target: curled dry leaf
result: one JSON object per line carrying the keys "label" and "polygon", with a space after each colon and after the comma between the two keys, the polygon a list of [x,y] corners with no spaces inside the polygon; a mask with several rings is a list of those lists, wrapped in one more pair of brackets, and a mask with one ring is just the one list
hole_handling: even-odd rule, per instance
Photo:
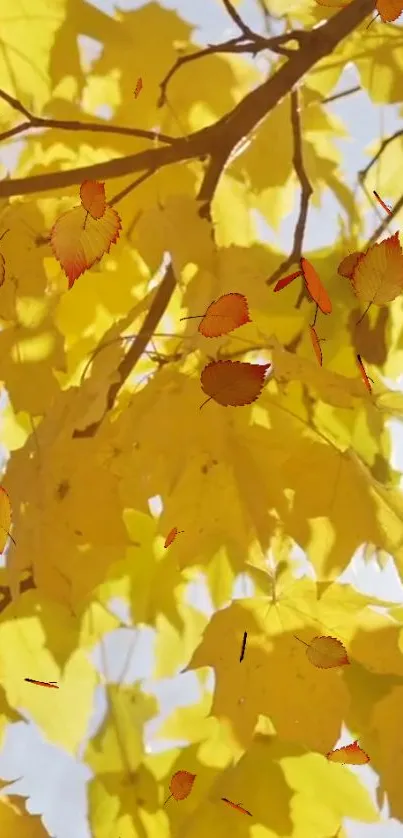
{"label": "curled dry leaf", "polygon": [[352,274],[352,283],[355,294],[360,301],[381,306],[394,300],[401,292],[403,288],[403,255],[398,232],[380,243],[372,246],[359,258]]}
{"label": "curled dry leaf", "polygon": [[331,751],[326,755],[327,759],[331,762],[354,765],[363,765],[369,762],[370,760],[369,756],[360,748],[357,741],[356,741],[351,744]]}
{"label": "curled dry leaf", "polygon": [[249,811],[242,807],[239,803],[235,803],[226,798],[221,798],[222,801],[231,807],[243,814],[250,816],[252,816],[252,815]]}
{"label": "curled dry leaf", "polygon": [[179,530],[175,527],[171,529],[166,538],[164,545],[165,548],[169,547],[175,539],[178,534],[184,532]]}
{"label": "curled dry leaf", "polygon": [[322,366],[322,353],[319,340],[316,331],[314,327],[310,326],[309,325],[310,335],[314,351],[320,366]]}
{"label": "curled dry leaf", "polygon": [[76,207],[60,215],[52,228],[50,242],[54,255],[59,262],[69,280],[69,290],[78,277],[102,258],[104,254],[109,252],[111,245],[117,242],[121,228],[121,222],[118,214],[112,207],[107,207],[102,218],[97,221],[89,217],[83,207]]}
{"label": "curled dry leaf", "polygon": [[104,183],[90,180],[85,180],[80,187],[80,195],[82,206],[91,216],[95,220],[102,218],[105,212],[106,207],[105,188]]}
{"label": "curled dry leaf", "polygon": [[370,393],[372,393],[372,387],[370,381],[371,381],[368,376],[362,362],[361,356],[358,353],[356,356],[358,366],[364,383],[366,388],[369,392]]}
{"label": "curled dry leaf", "polygon": [[287,286],[298,277],[302,275],[302,271],[300,270],[284,277],[277,282],[273,290],[274,292],[278,292]]}
{"label": "curled dry leaf", "polygon": [[354,270],[357,264],[360,257],[364,255],[362,252],[355,251],[345,257],[340,263],[337,270],[340,275],[347,278],[351,280]]}
{"label": "curled dry leaf", "polygon": [[172,796],[176,800],[182,800],[187,798],[191,792],[196,775],[184,770],[179,770],[172,775],[169,787],[171,793],[163,805],[165,805]]}
{"label": "curled dry leaf", "polygon": [[350,664],[347,653],[342,643],[337,639],[331,636],[316,636],[307,646],[306,655],[311,664],[318,668],[324,669],[337,667]]}
{"label": "curled dry leaf", "polygon": [[258,398],[263,387],[266,373],[271,364],[253,364],[236,361],[227,360],[223,361],[213,361],[204,368],[201,374],[201,383],[203,391],[210,397],[200,407],[212,399],[224,406],[242,406],[250,404]]}
{"label": "curled dry leaf", "polygon": [[142,79],[140,76],[137,81],[136,86],[134,91],[134,95],[136,99],[137,99],[141,91],[143,86]]}
{"label": "curled dry leaf", "polygon": [[312,299],[318,306],[321,312],[325,314],[330,314],[332,311],[332,303],[316,271],[311,263],[302,256],[300,263],[307,289]]}

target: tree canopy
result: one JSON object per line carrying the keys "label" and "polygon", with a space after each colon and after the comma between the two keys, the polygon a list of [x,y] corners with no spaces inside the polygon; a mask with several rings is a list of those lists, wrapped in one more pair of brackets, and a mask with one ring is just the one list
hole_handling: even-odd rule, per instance
{"label": "tree canopy", "polygon": [[[403,502],[399,471],[393,467],[389,420],[403,417],[403,396],[396,385],[403,359],[403,254],[397,231],[403,204],[400,176],[403,131],[375,140],[366,165],[353,186],[346,181],[338,138],[350,136],[329,103],[364,90],[373,108],[402,102],[403,48],[399,2],[292,0],[253,0],[260,28],[251,27],[237,2],[209,0],[221,4],[236,35],[211,46],[196,45],[193,25],[155,1],[111,16],[83,0],[0,0],[0,148],[18,148],[11,171],[3,164],[0,185],[0,331],[3,473],[1,482],[0,661],[1,736],[20,719],[33,719],[46,739],[83,760],[94,772],[88,788],[90,830],[94,838],[236,837],[346,838],[344,818],[377,824],[385,798],[392,816],[402,822],[403,609],[339,580],[359,548],[383,567],[390,556],[403,579]],[[179,743],[154,753],[145,747],[145,726],[161,712],[160,702],[142,681],[117,683],[108,672],[104,642],[117,628],[129,630],[134,657],[140,629],[152,628],[154,681],[194,672],[198,700],[165,714],[157,737]],[[0,799],[0,835],[42,838],[49,833],[13,792]],[[332,243],[308,251],[304,241],[309,214],[330,192],[341,207]],[[294,206],[297,220],[286,252],[261,238],[259,217],[275,232]],[[352,766],[369,763],[378,775],[378,809]],[[107,708],[99,728],[88,737],[98,687],[105,689]],[[99,55],[87,60],[79,45],[80,34],[99,42]],[[212,606],[205,610],[190,592],[204,579]],[[360,84],[339,91],[345,66],[354,67]],[[364,215],[371,203],[378,208],[378,222],[369,235]],[[310,574],[301,576],[301,550],[309,562]],[[102,667],[94,665],[94,649],[100,649]]]}

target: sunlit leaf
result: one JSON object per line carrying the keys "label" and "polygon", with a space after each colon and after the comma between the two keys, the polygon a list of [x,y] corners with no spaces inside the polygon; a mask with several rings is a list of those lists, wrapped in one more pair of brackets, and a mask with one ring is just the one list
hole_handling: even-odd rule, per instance
{"label": "sunlit leaf", "polygon": [[403,252],[399,240],[398,232],[380,243],[372,246],[359,258],[352,274],[352,284],[356,295],[359,300],[369,304],[384,305],[394,300],[401,292],[403,288]]}
{"label": "sunlit leaf", "polygon": [[169,787],[171,794],[167,799],[165,803],[172,797],[177,801],[182,800],[187,798],[191,792],[197,774],[193,774],[185,770],[179,770],[172,775]]}
{"label": "sunlit leaf", "polygon": [[304,644],[307,646],[306,651],[307,657],[311,664],[318,668],[325,669],[342,666],[349,664],[348,657],[343,645],[338,639],[330,636],[317,636],[308,644]]}
{"label": "sunlit leaf", "polygon": [[303,257],[301,259],[301,267],[307,289],[313,301],[316,302],[322,313],[329,314],[332,312],[332,303],[316,271],[311,263]]}
{"label": "sunlit leaf", "polygon": [[118,214],[112,207],[107,207],[102,218],[97,221],[89,217],[83,207],[76,207],[60,216],[53,227],[51,233],[51,244],[54,254],[68,277],[70,290],[78,277],[102,258],[105,253],[109,253],[110,247],[117,241],[121,228],[121,222]]}

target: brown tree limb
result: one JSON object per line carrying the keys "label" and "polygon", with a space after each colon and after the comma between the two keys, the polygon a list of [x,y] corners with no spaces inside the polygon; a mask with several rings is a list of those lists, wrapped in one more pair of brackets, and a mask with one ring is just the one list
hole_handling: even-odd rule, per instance
{"label": "brown tree limb", "polygon": [[21,178],[3,180],[0,184],[0,197],[29,194],[78,185],[85,179],[106,180],[207,155],[213,155],[228,142],[233,147],[253,129],[318,61],[333,51],[339,43],[357,27],[375,9],[375,0],[353,0],[322,26],[306,33],[305,42],[302,47],[291,54],[288,59],[270,78],[252,91],[227,114],[215,123],[184,138],[179,138],[171,145],[161,148],[154,148],[131,155],[68,171],[61,171]]}
{"label": "brown tree limb", "polygon": [[291,120],[294,146],[293,159],[293,166],[301,187],[300,209],[298,219],[295,227],[292,251],[289,255],[266,281],[266,284],[271,285],[296,262],[299,265],[303,252],[303,243],[310,199],[313,190],[304,167],[302,149],[302,138],[298,90],[296,87],[291,93]]}
{"label": "brown tree limb", "polygon": [[253,31],[247,26],[230,1],[231,0],[222,0],[224,6],[227,12],[233,21],[238,27],[244,36],[245,37],[254,37]]}
{"label": "brown tree limb", "polygon": [[367,249],[371,246],[376,243],[380,235],[382,235],[389,225],[392,220],[403,207],[403,194],[392,209],[390,215],[386,215],[385,217],[368,240],[363,250]]}
{"label": "brown tree limb", "polygon": [[110,133],[125,136],[131,136],[155,141],[156,139],[169,145],[175,144],[175,138],[171,137],[167,135],[142,129],[118,126],[108,123],[73,120],[62,120],[42,117],[38,117],[28,111],[21,102],[0,88],[0,98],[7,102],[12,108],[26,117],[28,121],[23,123],[0,134],[0,141],[4,141],[33,128],[52,128],[70,131],[87,131],[101,133]]}
{"label": "brown tree limb", "polygon": [[358,92],[362,90],[361,86],[357,85],[340,92],[340,93],[335,94],[324,99],[320,103],[321,105],[328,104],[341,99],[349,96]]}

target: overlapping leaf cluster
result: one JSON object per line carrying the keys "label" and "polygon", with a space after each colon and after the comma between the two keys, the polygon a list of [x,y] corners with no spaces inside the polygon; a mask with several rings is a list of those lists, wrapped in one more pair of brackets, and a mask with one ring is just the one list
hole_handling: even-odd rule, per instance
{"label": "overlapping leaf cluster", "polygon": [[[343,723],[368,756],[379,777],[379,804],[386,793],[392,815],[403,822],[400,732],[403,722],[402,609],[361,594],[337,580],[361,545],[382,564],[389,553],[403,578],[403,503],[398,474],[391,466],[388,418],[402,416],[402,396],[388,389],[380,376],[395,378],[400,371],[402,335],[399,299],[384,308],[372,307],[358,329],[361,268],[380,251],[367,251],[358,200],[343,181],[336,138],[346,131],[326,106],[346,64],[352,62],[373,102],[400,102],[403,63],[399,29],[376,23],[364,37],[370,0],[353,0],[350,10],[329,11],[310,1],[285,7],[283,0],[273,0],[269,11],[314,32],[314,49],[300,37],[301,59],[293,48],[272,53],[271,75],[285,78],[283,63],[302,61],[298,75],[303,161],[316,200],[330,190],[339,202],[344,219],[331,245],[303,256],[316,270],[332,302],[332,316],[322,318],[321,337],[326,339],[326,359],[309,329],[313,305],[300,291],[274,295],[268,281],[287,255],[260,241],[251,210],[259,211],[275,231],[298,193],[290,89],[260,96],[267,74],[237,54],[209,54],[178,69],[166,90],[169,105],[158,106],[162,82],[179,56],[192,54],[192,27],[175,12],[152,3],[112,18],[84,2],[55,1],[31,0],[30,39],[23,38],[26,10],[0,0],[3,46],[0,57],[0,125],[3,141],[19,135],[21,120],[46,129],[29,135],[13,172],[15,194],[7,177],[0,188],[0,273],[0,376],[4,388],[1,439],[5,454],[0,542],[10,533],[1,575],[0,630],[1,732],[27,713],[48,740],[72,754],[82,754],[99,683],[106,684],[107,712],[82,757],[95,774],[89,785],[89,815],[94,838],[245,835],[253,824],[255,838],[342,838],[345,816],[370,824],[381,817],[364,786],[347,767],[325,758],[337,746]],[[125,625],[110,602],[123,599],[136,626],[155,630],[155,679],[171,678],[186,669],[197,674],[199,701],[171,712],[157,730],[157,737],[189,743],[158,753],[144,747],[145,726],[162,708],[144,686],[112,684],[104,653],[101,676],[90,655],[107,634]],[[218,361],[272,366],[257,403],[226,407],[212,399],[201,412],[203,372]],[[252,132],[251,142],[219,172],[203,156],[203,133],[192,159],[184,137],[220,121],[225,150],[239,119],[239,103],[250,95],[239,134]],[[14,798],[5,798],[0,809],[0,833],[42,837],[45,827]],[[321,669],[313,667],[302,646],[320,635],[337,637],[348,653],[349,666]],[[219,299],[236,293],[243,328],[215,331],[210,318],[199,330],[191,316],[216,313]],[[138,158],[117,178],[102,167],[145,153],[151,144],[164,164],[138,173]],[[190,603],[188,585],[204,573],[214,611],[211,618]],[[103,45],[99,56],[87,67],[77,47],[77,35],[88,34]],[[238,573],[248,572],[255,594],[230,602]],[[307,554],[316,578],[298,578],[295,544]],[[355,361],[358,354],[375,380],[372,396],[365,390]],[[59,690],[42,690],[24,682],[26,675],[58,682]],[[398,200],[398,177],[386,167],[385,193]],[[348,267],[349,283],[337,271],[350,253],[368,254]],[[322,47],[316,22],[330,20]],[[97,115],[104,104],[113,112],[109,123]],[[111,228],[94,246],[93,232],[104,231],[107,217]],[[243,662],[238,660],[245,630],[248,639]],[[71,235],[77,244],[75,264],[70,261]],[[105,183],[106,193],[93,191],[92,182]],[[245,29],[236,43],[243,45],[251,35]],[[214,686],[207,680],[209,666],[215,670]],[[57,178],[78,170],[68,183]]]}

